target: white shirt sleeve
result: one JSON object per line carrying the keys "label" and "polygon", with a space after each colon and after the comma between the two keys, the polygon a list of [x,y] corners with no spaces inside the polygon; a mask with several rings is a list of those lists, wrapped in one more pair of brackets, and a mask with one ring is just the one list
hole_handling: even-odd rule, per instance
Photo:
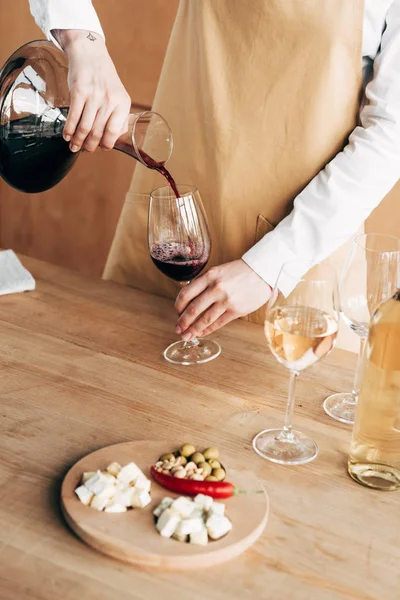
{"label": "white shirt sleeve", "polygon": [[366,89],[367,104],[360,113],[361,125],[355,128],[350,137],[348,145],[317,175],[295,199],[293,211],[272,232],[267,234],[241,258],[269,284],[274,284],[283,264],[289,260],[310,259],[316,264],[322,261],[357,231],[367,217],[391,189],[400,177],[400,0],[395,0],[388,11],[380,50],[374,62],[374,77]]}
{"label": "white shirt sleeve", "polygon": [[102,28],[96,12],[92,4],[91,0],[29,0],[30,8],[32,14],[37,24],[49,40],[53,41],[59,48],[60,46],[50,31],[56,29],[75,29],[91,31],[104,36]]}

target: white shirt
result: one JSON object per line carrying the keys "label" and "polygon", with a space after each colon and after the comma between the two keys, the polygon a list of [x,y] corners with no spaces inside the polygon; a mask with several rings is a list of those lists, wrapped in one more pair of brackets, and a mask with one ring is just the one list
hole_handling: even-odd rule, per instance
{"label": "white shirt", "polygon": [[[364,104],[360,113],[360,126],[356,127],[350,136],[348,145],[314,178],[296,198],[292,212],[270,233],[265,236],[243,256],[243,260],[267,282],[273,285],[282,266],[286,261],[301,258],[311,259],[316,263],[327,257],[358,230],[363,222],[400,178],[400,0],[365,0],[363,31],[363,76],[366,87]],[[84,29],[103,34],[98,18],[90,0],[29,0],[32,13],[37,23],[48,38],[54,40],[51,35],[51,29]]]}

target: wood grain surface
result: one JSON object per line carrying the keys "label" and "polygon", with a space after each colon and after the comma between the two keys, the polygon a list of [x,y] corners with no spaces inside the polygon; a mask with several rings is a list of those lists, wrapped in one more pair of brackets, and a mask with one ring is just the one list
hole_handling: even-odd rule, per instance
{"label": "wood grain surface", "polygon": [[[268,354],[261,327],[241,321],[231,324],[213,336],[223,345],[223,353],[217,360],[193,369],[170,365],[162,359],[162,351],[174,337],[175,316],[172,302],[111,283],[100,281],[30,259],[22,260],[38,281],[36,292],[0,297],[0,486],[0,600],[36,599],[201,600],[243,599],[312,600],[398,600],[400,587],[399,494],[375,492],[356,484],[347,476],[346,463],[351,429],[330,419],[322,410],[322,401],[329,393],[351,389],[355,356],[338,350],[299,378],[294,425],[316,439],[321,451],[315,462],[299,467],[285,467],[262,460],[251,449],[251,439],[260,429],[282,425],[289,373]],[[252,548],[237,559],[204,571],[181,573],[145,572],[103,556],[81,543],[63,522],[59,507],[60,484],[68,469],[83,456],[106,445],[145,438],[216,446],[236,459],[238,467],[250,470],[266,485],[270,499],[270,518],[265,532]]]}
{"label": "wood grain surface", "polygon": [[[107,446],[86,456],[75,464],[67,474],[61,487],[61,504],[64,517],[75,533],[92,547],[105,554],[137,566],[165,570],[195,570],[208,568],[236,557],[246,551],[262,534],[268,519],[269,503],[267,494],[261,483],[250,470],[234,470],[235,459],[224,454],[223,458],[229,466],[229,480],[242,490],[254,491],[259,493],[237,495],[224,501],[226,508],[226,513],[233,525],[232,531],[221,539],[202,546],[177,542],[173,539],[164,538],[157,532],[152,511],[167,496],[178,497],[152,480],[149,467],[163,454],[176,448],[177,444],[173,439],[169,443],[144,440]],[[130,510],[122,514],[107,514],[93,509],[82,504],[73,491],[80,485],[82,473],[106,469],[108,465],[115,461],[123,465],[133,461],[152,482],[151,495],[152,501],[150,505],[141,510]]]}

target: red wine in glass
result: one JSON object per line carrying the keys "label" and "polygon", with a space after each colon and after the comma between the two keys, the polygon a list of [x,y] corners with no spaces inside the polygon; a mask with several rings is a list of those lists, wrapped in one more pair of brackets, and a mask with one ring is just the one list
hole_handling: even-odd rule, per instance
{"label": "red wine in glass", "polygon": [[197,247],[193,244],[189,243],[169,242],[154,244],[150,249],[150,255],[152,260],[155,265],[162,273],[178,282],[185,282],[190,281],[200,273],[206,265],[209,259],[210,254],[209,249]]}

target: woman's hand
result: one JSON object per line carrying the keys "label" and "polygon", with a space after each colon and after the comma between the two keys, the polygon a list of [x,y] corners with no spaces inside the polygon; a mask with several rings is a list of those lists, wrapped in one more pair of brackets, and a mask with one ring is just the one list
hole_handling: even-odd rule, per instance
{"label": "woman's hand", "polygon": [[176,301],[176,307],[180,316],[177,323],[176,331],[187,342],[194,337],[207,335],[237,318],[251,313],[267,302],[271,294],[271,287],[262,279],[242,260],[235,261],[213,268],[183,289],[179,294]]}
{"label": "woman's hand", "polygon": [[112,149],[116,141],[127,128],[127,119],[130,111],[131,101],[118,75],[114,65],[108,53],[104,40],[100,35],[86,31],[76,30],[55,30],[53,33],[67,54],[69,62],[68,84],[70,91],[70,108],[63,135],[65,140],[70,143],[70,149],[75,153],[82,148],[87,151],[92,152],[99,146],[104,149]]}

